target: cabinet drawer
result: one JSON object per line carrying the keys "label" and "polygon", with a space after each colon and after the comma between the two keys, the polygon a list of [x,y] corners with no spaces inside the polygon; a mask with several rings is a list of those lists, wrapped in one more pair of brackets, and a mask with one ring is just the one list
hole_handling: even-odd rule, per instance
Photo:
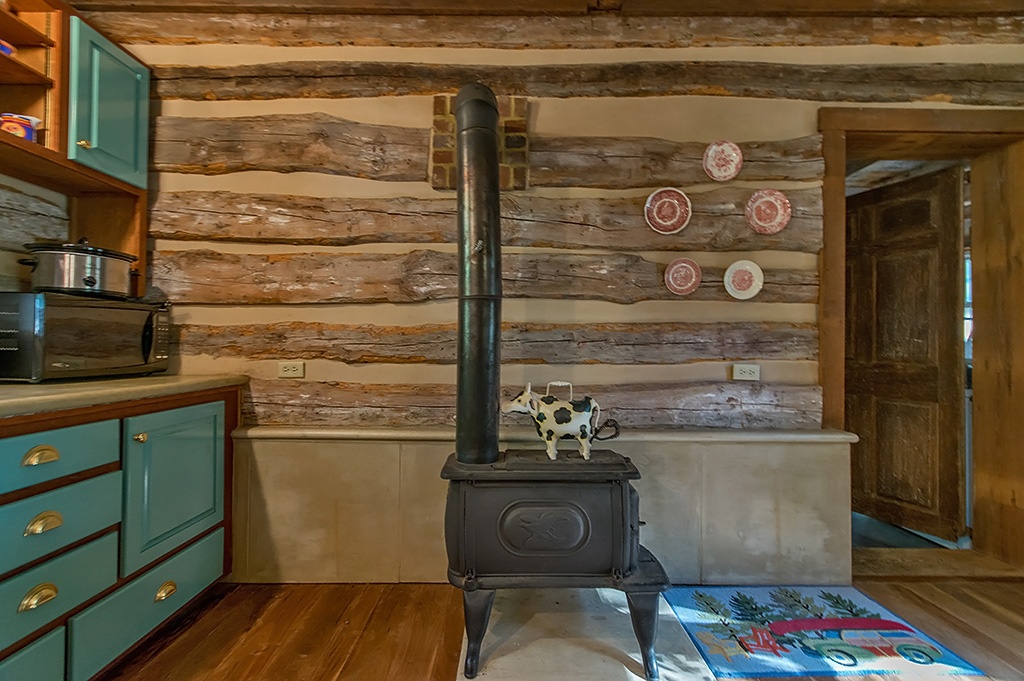
{"label": "cabinet drawer", "polygon": [[5,493],[105,464],[115,462],[119,459],[120,441],[119,425],[116,419],[7,438],[0,439],[0,493]]}
{"label": "cabinet drawer", "polygon": [[112,533],[0,583],[0,650],[17,641],[115,583],[116,579],[117,545],[116,534]]}
{"label": "cabinet drawer", "polygon": [[65,627],[60,627],[5,660],[0,661],[0,681],[64,681],[65,643]]}
{"label": "cabinet drawer", "polygon": [[0,575],[119,522],[121,515],[121,472],[114,472],[35,496],[0,507]]}
{"label": "cabinet drawer", "polygon": [[127,576],[222,521],[224,514],[224,403],[214,402],[133,417],[124,420],[125,457],[124,461],[125,489],[124,517],[122,524],[122,576]]}
{"label": "cabinet drawer", "polygon": [[219,530],[145,573],[109,596],[69,620],[69,681],[84,681],[97,673],[221,576],[223,564],[224,530]]}

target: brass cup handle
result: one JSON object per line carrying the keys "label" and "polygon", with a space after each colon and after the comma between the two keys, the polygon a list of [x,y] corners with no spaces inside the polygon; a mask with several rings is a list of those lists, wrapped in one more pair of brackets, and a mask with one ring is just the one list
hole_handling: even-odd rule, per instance
{"label": "brass cup handle", "polygon": [[60,454],[58,449],[50,445],[45,444],[41,444],[30,449],[23,457],[20,465],[24,467],[35,466],[60,460]]}
{"label": "brass cup handle", "polygon": [[33,610],[57,597],[59,590],[57,586],[51,583],[42,583],[32,588],[23,598],[17,610],[18,613],[26,612]]}
{"label": "brass cup handle", "polygon": [[60,512],[51,510],[47,510],[40,513],[30,520],[24,531],[23,536],[38,535],[57,528],[63,525],[63,518]]}
{"label": "brass cup handle", "polygon": [[154,602],[160,602],[165,600],[175,594],[177,590],[176,582],[172,581],[166,581],[159,588],[154,598]]}
{"label": "brass cup handle", "polygon": [[148,438],[148,433],[140,433],[133,436],[133,440],[138,442],[143,443],[147,442]]}
{"label": "brass cup handle", "polygon": [[91,149],[93,144],[88,140],[84,139],[77,142],[77,146],[86,149]]}

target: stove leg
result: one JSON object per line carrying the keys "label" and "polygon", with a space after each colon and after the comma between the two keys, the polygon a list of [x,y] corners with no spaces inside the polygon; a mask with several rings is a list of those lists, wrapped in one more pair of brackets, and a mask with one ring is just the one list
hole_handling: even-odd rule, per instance
{"label": "stove leg", "polygon": [[658,681],[659,673],[654,648],[657,631],[659,598],[661,592],[626,592],[630,614],[635,634],[639,644],[644,667],[646,681]]}
{"label": "stove leg", "polygon": [[486,631],[496,591],[479,589],[472,591],[464,591],[464,610],[467,639],[467,648],[464,671],[464,676],[468,679],[473,679],[477,675],[482,641]]}

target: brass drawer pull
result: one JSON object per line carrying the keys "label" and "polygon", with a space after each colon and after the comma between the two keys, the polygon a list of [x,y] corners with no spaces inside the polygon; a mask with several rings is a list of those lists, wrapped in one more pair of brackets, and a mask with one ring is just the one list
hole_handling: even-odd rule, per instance
{"label": "brass drawer pull", "polygon": [[92,147],[91,142],[88,140],[83,139],[77,142],[77,146],[78,146],[85,149],[91,149]]}
{"label": "brass drawer pull", "polygon": [[23,598],[17,610],[20,613],[33,610],[57,597],[59,591],[57,586],[51,583],[42,583],[30,590]]}
{"label": "brass drawer pull", "polygon": [[63,517],[61,513],[57,511],[49,510],[40,513],[30,520],[24,531],[23,536],[38,535],[57,528],[63,525]]}
{"label": "brass drawer pull", "polygon": [[133,440],[138,442],[143,443],[147,442],[148,438],[148,433],[140,433],[133,436]]}
{"label": "brass drawer pull", "polygon": [[21,467],[35,466],[60,460],[60,454],[57,448],[50,445],[42,444],[34,447],[27,452],[23,457],[21,461]]}
{"label": "brass drawer pull", "polygon": [[154,602],[160,602],[168,598],[176,593],[177,589],[176,583],[173,581],[165,581],[160,587],[155,595]]}

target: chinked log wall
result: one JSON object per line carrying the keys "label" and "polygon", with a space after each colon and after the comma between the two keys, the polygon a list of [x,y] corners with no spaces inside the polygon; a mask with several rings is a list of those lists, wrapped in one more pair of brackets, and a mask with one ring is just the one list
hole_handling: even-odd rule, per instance
{"label": "chinked log wall", "polygon": [[[731,98],[890,103],[925,101],[1008,106],[1024,105],[1024,71],[1016,64],[931,63],[798,65],[772,59],[773,48],[823,46],[1017,44],[1024,29],[1023,16],[933,17],[542,17],[359,16],[332,14],[163,12],[154,4],[151,11],[103,11],[89,15],[97,25],[124,43],[140,45],[252,45],[297,48],[294,62],[280,56],[241,65],[155,65],[155,97],[172,102],[216,102],[218,114],[157,117],[153,168],[169,176],[225,176],[246,171],[301,172],[357,178],[375,183],[427,183],[429,119],[420,128],[358,122],[320,111],[312,100],[303,114],[253,116],[253,108],[230,110],[231,101],[374,98],[451,93],[463,82],[480,78],[501,94],[525,96],[542,108],[545,98],[573,99],[672,96],[677,115],[686,116],[685,95]],[[739,360],[813,366],[818,356],[814,314],[787,312],[817,302],[816,254],[822,249],[821,140],[810,131],[804,137],[741,141],[745,162],[737,183],[711,184],[700,166],[706,140],[678,141],[633,133],[601,137],[530,134],[529,191],[506,193],[501,200],[505,295],[530,302],[503,325],[502,359],[539,383],[559,378],[560,368],[587,366],[594,376],[575,387],[599,397],[606,413],[630,428],[682,427],[818,428],[821,394],[812,380],[745,383],[680,379],[679,367],[720,366]],[[219,361],[249,361],[254,376],[245,416],[250,423],[338,426],[433,426],[451,424],[455,408],[452,383],[379,381],[375,367],[449,367],[454,361],[454,306],[456,292],[455,201],[449,192],[370,192],[377,198],[238,191],[236,181],[231,190],[155,191],[150,234],[157,239],[152,282],[178,305],[177,344],[183,358],[215,371]],[[641,61],[634,55],[595,64],[449,64],[397,58],[308,61],[297,49],[318,46],[493,48],[507,51],[509,63],[524,48],[578,49],[583,63],[592,48],[771,47],[765,60]],[[645,194],[661,186],[681,186],[694,202],[692,224],[671,238],[652,232],[642,221]],[[793,206],[793,221],[776,236],[755,235],[744,223],[743,206],[756,187],[784,186]],[[734,302],[721,287],[722,265],[764,251],[791,266],[765,267],[765,289],[753,302]],[[313,376],[303,381],[274,380],[268,362],[292,358],[362,368],[358,382]],[[704,284],[685,300],[671,295],[661,282],[665,267],[681,251],[703,263]],[[529,310],[562,309],[569,300],[595,300],[608,319],[532,320]],[[665,369],[658,382],[618,382],[613,367]],[[229,322],[209,323],[214,305],[227,305]],[[117,10],[144,5],[104,0],[104,8]],[[408,308],[411,321],[395,323],[395,311]]]}

